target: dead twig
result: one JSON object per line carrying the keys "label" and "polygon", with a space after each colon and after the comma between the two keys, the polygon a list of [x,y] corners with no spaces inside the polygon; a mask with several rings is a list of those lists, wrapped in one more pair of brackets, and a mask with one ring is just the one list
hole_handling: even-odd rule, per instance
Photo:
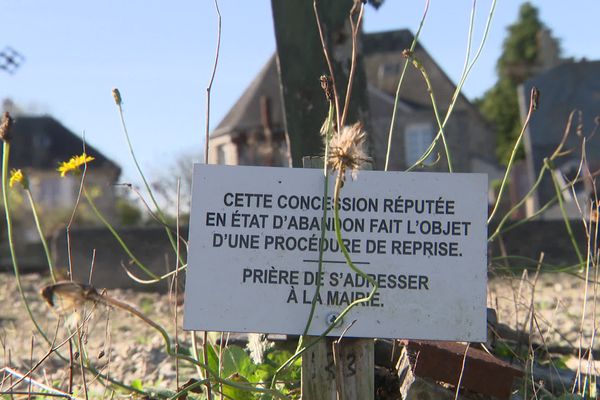
{"label": "dead twig", "polygon": [[[345,123],[348,113],[350,100],[353,84],[355,73],[358,49],[357,48],[357,40],[363,16],[364,9],[364,5],[362,1],[355,1],[353,6],[350,12],[349,19],[351,25],[352,35],[352,46],[351,65],[349,74],[347,87],[344,106],[340,122],[339,127],[343,127]],[[356,22],[354,20],[354,16],[358,11],[358,16]]]}
{"label": "dead twig", "polygon": [[[210,105],[211,91],[217,69],[220,51],[221,35],[221,21],[222,19],[217,0],[214,0],[215,7],[217,15],[217,43],[214,63],[209,83],[206,89],[206,114],[205,137],[204,159],[204,163],[208,165],[209,145],[210,113]],[[210,387],[208,390],[209,395],[208,396],[210,400],[210,391]]]}
{"label": "dead twig", "polygon": [[333,89],[334,99],[336,115],[336,124],[338,131],[341,127],[341,120],[339,102],[339,98],[336,84],[334,71],[333,67],[325,39],[319,15],[317,4],[317,0],[313,0],[313,8],[317,25],[319,35],[324,55],[328,68],[330,76],[332,89]]}
{"label": "dead twig", "polygon": [[3,394],[16,395],[32,395],[50,397],[59,397],[66,398],[74,400],[80,400],[71,394],[63,392],[59,390],[44,384],[28,377],[18,371],[8,367],[4,367],[0,369],[4,374],[7,374],[12,377],[18,377],[20,382],[26,380],[33,385],[45,391],[46,392],[40,392],[22,391],[14,390],[10,388],[7,390],[2,392]]}
{"label": "dead twig", "polygon": [[[532,343],[533,327],[535,315],[535,307],[534,303],[535,297],[535,290],[536,288],[540,270],[544,258],[544,254],[545,253],[541,252],[537,265],[536,272],[535,271],[533,282],[531,286],[530,299],[529,310],[527,318],[529,319],[528,342],[528,349],[529,355],[531,362],[531,377],[532,389],[534,392],[534,396],[537,398],[535,379],[533,374],[534,368],[533,364],[535,359],[535,355],[533,350]],[[524,398],[527,398],[527,385],[524,379]]]}
{"label": "dead twig", "polygon": [[333,360],[336,373],[335,379],[336,385],[337,396],[338,400],[345,400],[342,395],[343,393],[343,362],[340,349],[341,341],[350,328],[355,324],[357,320],[353,320],[342,332],[338,339],[332,342]]}
{"label": "dead twig", "polygon": [[[11,390],[15,388],[21,382],[29,377],[48,357],[67,343],[73,338],[76,333],[75,331],[59,344],[55,346],[56,339],[58,334],[58,330],[60,325],[60,319],[58,319],[57,324],[52,342],[50,348],[47,352],[35,365],[17,381],[11,384],[11,386],[6,390]],[[91,316],[91,312],[86,318],[84,322],[88,320]]]}
{"label": "dead twig", "polygon": [[459,376],[458,381],[456,385],[455,400],[458,400],[458,398],[460,390],[460,386],[462,381],[463,375],[465,368],[467,356],[470,345],[470,343],[467,343],[464,354],[462,362],[461,369]]}
{"label": "dead twig", "polygon": [[[71,235],[71,227],[75,217],[78,207],[80,203],[82,194],[84,190],[84,186],[87,170],[87,161],[86,157],[83,157],[84,164],[77,196],[69,221],[66,227],[67,251],[68,258],[69,276],[70,280],[73,280],[72,258]],[[86,154],[86,150],[85,133],[82,136],[82,142],[83,154]]]}
{"label": "dead twig", "polygon": [[529,109],[522,127],[510,157],[498,194],[495,204],[487,220],[488,224],[491,222],[496,213],[499,208],[500,202],[508,180],[516,154],[533,113],[538,108],[539,92],[537,88],[533,87],[530,94],[530,100]]}
{"label": "dead twig", "polygon": [[[30,357],[30,362],[33,367],[33,361],[34,343],[34,337],[33,334],[31,338]],[[31,380],[29,380],[28,391],[28,399],[31,399]]]}
{"label": "dead twig", "polygon": [[[175,290],[174,313],[175,345],[175,349],[176,353],[179,353],[178,309],[178,298],[179,276],[178,272],[179,268],[178,257],[175,257],[175,269],[174,282]],[[180,249],[179,233],[180,223],[180,208],[180,178],[177,181],[176,216],[176,237],[178,238],[176,244],[176,251],[179,255]],[[179,359],[177,358],[175,359],[176,367],[176,386],[179,390]]]}
{"label": "dead twig", "polygon": [[88,400],[88,391],[84,364],[83,359],[85,356],[85,352],[84,350],[82,337],[83,333],[81,328],[78,324],[76,330],[78,342],[79,357],[80,371],[81,373],[83,390],[85,399]]}
{"label": "dead twig", "polygon": [[71,394],[73,393],[73,372],[74,364],[73,351],[72,336],[71,336],[68,341],[69,347],[69,359],[68,374],[69,372],[68,379],[68,393]]}

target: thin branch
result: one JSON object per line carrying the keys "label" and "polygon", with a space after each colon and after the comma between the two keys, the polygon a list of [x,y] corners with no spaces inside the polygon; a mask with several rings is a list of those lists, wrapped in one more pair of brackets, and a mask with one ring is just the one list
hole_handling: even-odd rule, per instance
{"label": "thin branch", "polygon": [[[207,101],[206,106],[206,125],[205,140],[204,163],[208,165],[209,155],[209,131],[210,109],[210,99],[211,91],[218,64],[220,50],[221,34],[221,27],[222,19],[217,0],[214,0],[215,7],[217,15],[217,43],[214,63],[212,72],[206,92]],[[206,382],[207,396],[208,400],[212,400],[212,390],[210,380],[209,368],[205,369]],[[207,334],[205,330],[204,334],[203,353],[203,360],[205,365],[208,365],[208,355],[206,347]]]}
{"label": "thin branch", "polygon": [[326,60],[331,80],[332,90],[333,88],[335,106],[337,130],[339,131],[341,128],[341,120],[339,102],[339,98],[336,84],[334,71],[333,67],[325,39],[318,11],[317,0],[313,0],[313,8],[317,25],[319,35],[323,51],[324,56]]}
{"label": "thin branch", "polygon": [[83,362],[85,350],[84,350],[82,338],[83,334],[81,327],[77,326],[76,332],[77,334],[79,353],[80,370],[81,374],[84,394],[85,399],[88,400],[88,393],[87,382],[85,373],[84,360]]}
{"label": "thin branch", "polygon": [[[396,117],[398,106],[400,92],[407,68],[410,61],[406,59],[399,79],[396,91],[394,102],[394,108],[393,108],[388,137],[386,156],[384,171],[388,171],[390,155],[391,151],[391,145],[393,133],[393,129],[395,125]],[[414,53],[419,36],[424,24],[425,19],[427,15],[429,6],[429,0],[426,0],[425,5],[425,9],[422,16],[418,29],[415,35],[411,44],[410,51]]]}
{"label": "thin branch", "polygon": [[[127,126],[125,121],[121,95],[118,89],[114,88],[113,91],[113,96],[119,112],[120,120],[129,151],[138,172],[141,178],[159,217],[166,225],[167,218],[160,207],[144,174],[138,161],[131,142]],[[176,244],[170,229],[164,228],[174,252],[176,249]],[[178,253],[177,256],[178,260],[181,264],[185,264]]]}
{"label": "thin branch", "polygon": [[[210,381],[211,376],[211,372],[208,367],[209,363],[207,343],[208,343],[208,335],[207,331],[203,331],[203,360],[205,367],[205,375],[207,379],[207,385],[206,383],[207,391],[207,396],[208,400],[213,400],[212,393],[212,389]],[[216,379],[221,379],[220,375],[216,375]]]}
{"label": "thin branch", "polygon": [[10,202],[8,195],[8,175],[10,152],[11,146],[9,140],[4,140],[3,146],[2,163],[2,192],[8,240],[12,264],[18,291],[21,299],[28,315],[38,331],[47,343],[51,343],[48,337],[34,316],[21,283],[21,275],[15,248]]}
{"label": "thin branch", "polygon": [[47,241],[43,231],[35,203],[30,189],[27,187],[25,189],[30,205],[34,219],[35,224],[46,256],[49,269],[52,280],[56,283],[56,273]]}
{"label": "thin branch", "polygon": [[537,100],[540,92],[534,86],[531,90],[529,109],[521,130],[513,148],[506,171],[504,175],[494,207],[488,218],[487,223],[490,223],[495,215],[499,207],[501,199],[510,175],[515,157],[527,127],[528,127],[530,119],[537,106]]}
{"label": "thin branch", "polygon": [[[71,340],[77,332],[75,331],[72,333],[65,339],[57,345],[55,345],[59,327],[60,327],[60,319],[58,319],[57,324],[53,338],[52,342],[48,351],[28,372],[21,376],[19,380],[13,383],[7,390],[12,390],[20,383],[31,375],[48,357]],[[91,318],[92,314],[90,312],[81,324],[86,322]]]}
{"label": "thin branch", "polygon": [[83,193],[88,203],[98,218],[105,226],[110,232],[120,245],[121,247],[134,263],[143,271],[148,275],[153,278],[152,282],[157,281],[159,277],[147,268],[133,253],[121,237],[107,219],[101,213],[96,206],[94,201],[92,197],[84,187],[83,189]]}
{"label": "thin branch", "polygon": [[[349,74],[347,87],[344,106],[338,130],[344,126],[349,109],[349,106],[352,90],[355,73],[358,49],[357,42],[358,35],[363,16],[364,9],[364,5],[362,1],[358,2],[355,2],[350,12],[349,19],[351,25],[352,35],[352,45],[351,66]],[[355,24],[353,16],[356,10],[357,4],[359,8],[359,14]]]}
{"label": "thin branch", "polygon": [[465,369],[466,361],[470,344],[471,343],[467,343],[463,357],[460,374],[459,377],[458,381],[456,385],[455,400],[458,400],[461,382],[462,382],[463,374]]}
{"label": "thin branch", "polygon": [[213,67],[209,83],[206,89],[206,115],[205,138],[204,161],[205,164],[208,164],[209,156],[209,138],[210,116],[210,109],[211,91],[215,76],[218,64],[220,50],[221,36],[221,23],[222,17],[219,8],[218,1],[214,0],[215,7],[217,15],[217,42],[215,58]]}
{"label": "thin branch", "polygon": [[[66,227],[67,251],[68,258],[69,276],[70,280],[73,280],[72,258],[71,237],[70,233],[72,224],[74,220],[78,207],[80,203],[82,193],[84,189],[85,180],[87,171],[87,161],[86,157],[83,157],[84,164],[82,165],[84,166],[81,178],[77,197],[68,223]],[[85,133],[83,133],[82,138],[82,144],[83,154],[86,154],[86,150]]]}
{"label": "thin branch", "polygon": [[[135,193],[138,197],[144,207],[154,221],[165,228],[170,229],[175,233],[169,225],[161,220],[153,211],[143,196],[137,188],[133,184],[129,183],[116,183],[115,186],[122,186],[126,187]],[[178,237],[187,247],[187,241],[181,236]]]}
{"label": "thin branch", "polygon": [[[463,73],[455,90],[450,104],[443,120],[441,124],[441,128],[438,132],[434,141],[430,146],[422,157],[412,166],[408,170],[413,169],[416,165],[420,165],[431,153],[435,145],[452,113],[467,77],[479,58],[487,39],[489,32],[496,5],[496,0],[493,0],[490,9],[484,30],[484,33],[478,49],[475,55],[466,70],[463,69]],[[472,26],[470,25],[469,31],[468,42],[471,42],[472,30]],[[391,138],[388,141],[388,158],[391,144]],[[470,24],[473,24],[474,20],[471,17]],[[467,52],[471,49],[468,43]],[[466,55],[466,61],[469,57],[468,53]],[[474,11],[475,2],[472,6]]]}
{"label": "thin branch", "polygon": [[127,266],[122,263],[121,262],[121,266],[129,277],[139,283],[144,284],[148,284],[157,283],[161,281],[174,275],[178,271],[182,271],[187,269],[187,263],[175,270],[160,276],[154,279],[145,280],[138,277],[131,271],[129,270]]}
{"label": "thin branch", "polygon": [[[178,297],[179,293],[178,289],[179,285],[179,276],[178,272],[179,266],[176,259],[175,266],[175,271],[174,280],[175,290],[174,313],[175,345],[175,349],[176,353],[179,353],[178,309]],[[179,221],[180,213],[180,178],[177,181],[177,190],[176,213],[176,225],[177,233],[176,237],[179,238],[180,220]],[[180,359],[176,358],[176,387],[179,388],[179,360]],[[180,242],[181,241],[177,240],[177,252],[179,255],[180,249]]]}

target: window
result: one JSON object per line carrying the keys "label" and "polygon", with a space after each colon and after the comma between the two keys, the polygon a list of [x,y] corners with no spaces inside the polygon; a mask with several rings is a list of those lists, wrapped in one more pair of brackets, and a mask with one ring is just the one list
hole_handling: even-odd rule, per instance
{"label": "window", "polygon": [[[407,166],[410,166],[417,162],[429,147],[433,140],[433,125],[430,123],[416,123],[414,124],[410,124],[406,127],[404,136],[405,146],[405,157]],[[432,162],[434,158],[432,153],[424,162]]]}
{"label": "window", "polygon": [[48,178],[46,179],[42,179],[39,183],[39,201],[48,207],[53,208],[57,206],[58,204],[60,193],[60,182],[56,179]]}
{"label": "window", "polygon": [[45,177],[37,179],[36,186],[38,202],[51,209],[56,208],[65,208],[72,207],[75,197],[76,192],[74,187],[75,179],[69,175],[63,178]]}
{"label": "window", "polygon": [[385,63],[380,65],[378,71],[378,77],[380,80],[384,79],[395,78],[400,75],[401,67],[400,63],[393,62],[391,63]]}
{"label": "window", "polygon": [[223,144],[218,146],[217,145],[216,151],[217,149],[217,164],[226,164],[227,161],[226,158],[225,144]]}

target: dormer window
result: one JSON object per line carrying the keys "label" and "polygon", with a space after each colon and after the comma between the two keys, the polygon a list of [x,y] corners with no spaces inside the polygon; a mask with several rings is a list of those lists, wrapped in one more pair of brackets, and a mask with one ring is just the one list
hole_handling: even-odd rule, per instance
{"label": "dormer window", "polygon": [[50,139],[45,132],[41,133],[38,133],[34,135],[33,136],[33,145],[35,149],[45,150],[49,148],[50,144]]}
{"label": "dormer window", "polygon": [[387,63],[379,64],[378,73],[378,80],[380,81],[390,79],[394,79],[400,75],[401,69],[401,64],[397,62],[391,62]]}
{"label": "dormer window", "polygon": [[[424,123],[415,123],[407,125],[404,136],[404,142],[405,158],[407,167],[411,166],[418,161],[427,150],[433,141],[433,124],[426,122]],[[433,153],[423,162],[432,162],[433,158]]]}

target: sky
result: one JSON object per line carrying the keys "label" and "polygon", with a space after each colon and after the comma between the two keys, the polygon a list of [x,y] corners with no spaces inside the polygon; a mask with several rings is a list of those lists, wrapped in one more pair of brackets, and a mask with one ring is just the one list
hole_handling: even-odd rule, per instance
{"label": "sky", "polygon": [[[200,159],[204,144],[206,117],[206,91],[214,61],[217,35],[217,20],[214,0],[181,1],[133,0],[75,1],[0,0],[3,18],[0,27],[0,51],[8,45],[23,54],[26,60],[13,75],[0,71],[0,98],[10,98],[30,113],[51,115],[117,163],[123,168],[121,182],[140,183],[122,132],[118,112],[111,94],[113,88],[119,88],[123,98],[125,117],[136,154],[145,172],[151,178],[168,176],[176,157],[195,155]],[[217,125],[275,50],[275,44],[270,1],[218,0],[222,16],[222,32],[218,66],[212,90],[210,121],[211,129]],[[464,62],[469,18],[474,0],[431,0],[420,42],[455,83],[458,79]],[[600,11],[600,3],[596,0],[555,1],[539,0],[531,2],[540,10],[541,19],[561,42],[564,56],[600,60],[599,35],[595,29]],[[481,95],[496,82],[495,64],[501,50],[507,26],[516,20],[521,0],[498,0],[487,42],[464,87],[463,93],[471,100]],[[367,6],[364,22],[365,32],[408,28],[416,32],[424,7],[425,1],[386,0],[379,11]],[[476,22],[474,32],[474,49],[479,45],[492,0],[478,0],[476,4]]]}

